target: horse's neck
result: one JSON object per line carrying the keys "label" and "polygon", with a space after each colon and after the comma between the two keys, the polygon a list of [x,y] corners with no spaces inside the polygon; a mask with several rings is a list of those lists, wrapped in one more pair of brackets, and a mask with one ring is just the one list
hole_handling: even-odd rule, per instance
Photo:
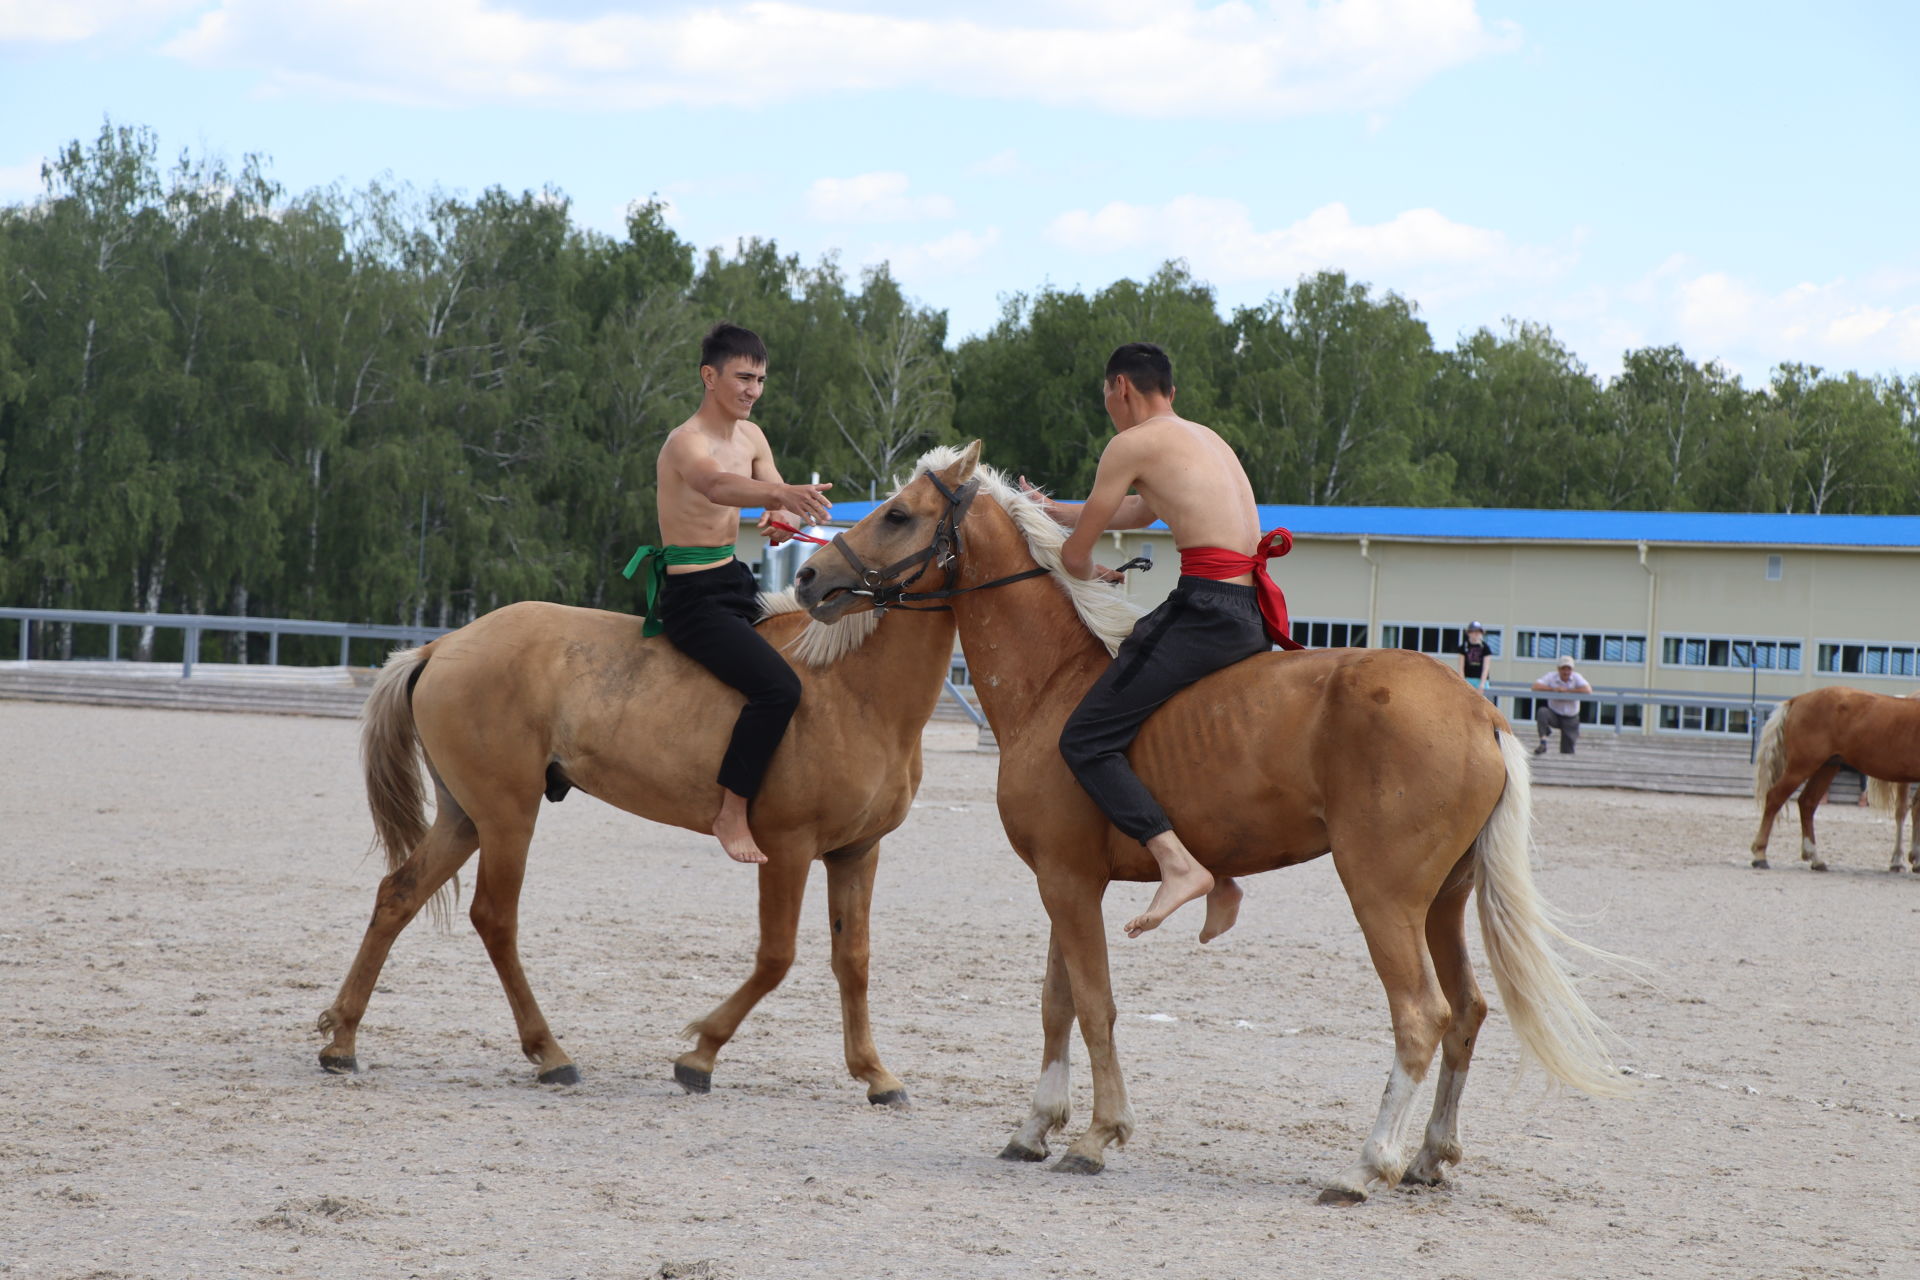
{"label": "horse's neck", "polygon": [[[1059,725],[1111,660],[1104,645],[1084,626],[1063,588],[1049,577],[1041,577],[954,597],[953,607],[972,685],[996,737],[1004,745],[1033,732],[1058,734]],[[968,527],[970,543],[958,586],[976,586],[1032,568],[1035,564],[1010,516],[992,507],[990,520],[979,507]]]}
{"label": "horse's neck", "polygon": [[[881,621],[863,644],[815,673],[826,697],[838,705],[857,709],[864,718],[879,710],[886,725],[916,739],[937,705],[951,665],[955,631],[952,613],[927,611],[910,617],[896,610]],[[884,726],[863,720],[870,729],[879,731]]]}

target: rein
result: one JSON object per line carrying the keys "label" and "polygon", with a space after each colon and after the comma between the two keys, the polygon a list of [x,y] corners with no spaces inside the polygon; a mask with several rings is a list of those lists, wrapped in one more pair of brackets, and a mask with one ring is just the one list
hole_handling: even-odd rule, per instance
{"label": "rein", "polygon": [[[913,611],[951,610],[949,605],[929,603],[1049,574],[1043,566],[971,586],[915,592],[907,590],[933,566],[950,573],[955,561],[965,550],[960,526],[978,492],[979,480],[975,477],[951,491],[932,470],[923,473],[946,500],[949,506],[938,522],[929,546],[879,570],[866,565],[840,533],[830,541],[859,576],[860,587],[850,593],[870,597],[877,612],[896,607]],[[898,574],[918,565],[917,571],[903,582],[888,581]]]}

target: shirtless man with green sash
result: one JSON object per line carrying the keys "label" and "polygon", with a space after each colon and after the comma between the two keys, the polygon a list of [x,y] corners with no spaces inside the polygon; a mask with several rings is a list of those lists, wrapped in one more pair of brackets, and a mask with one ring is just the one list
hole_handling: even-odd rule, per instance
{"label": "shirtless man with green sash", "polygon": [[774,522],[797,528],[829,518],[828,484],[789,485],[781,478],[762,430],[747,417],[766,385],[767,352],[761,338],[745,328],[724,323],[716,325],[702,341],[700,374],[706,390],[696,414],[669,434],[657,461],[657,489],[662,547],[641,546],[625,569],[626,577],[639,576],[647,620],[644,635],[664,634],[676,647],[747,698],[717,775],[724,797],[711,829],[730,857],[744,863],[766,862],[748,824],[748,809],[796,708],[802,687],[791,666],[752,626],[759,616],[757,581],[749,567],[733,557],[741,506],[762,506],[760,525],[775,545],[785,538]]}

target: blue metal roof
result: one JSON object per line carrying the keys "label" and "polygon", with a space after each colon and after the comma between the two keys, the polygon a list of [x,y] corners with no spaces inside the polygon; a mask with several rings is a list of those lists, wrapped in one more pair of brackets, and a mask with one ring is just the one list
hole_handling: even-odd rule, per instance
{"label": "blue metal roof", "polygon": [[[1600,511],[1445,507],[1441,508],[1265,505],[1258,507],[1262,528],[1286,527],[1297,535],[1445,541],[1543,541],[1716,544],[1775,546],[1891,547],[1920,548],[1920,516],[1794,515],[1743,513]],[[848,526],[870,514],[880,503],[870,501],[835,503],[833,525]],[[743,511],[743,518],[758,519],[758,508]],[[1150,528],[1165,531],[1163,523]]]}

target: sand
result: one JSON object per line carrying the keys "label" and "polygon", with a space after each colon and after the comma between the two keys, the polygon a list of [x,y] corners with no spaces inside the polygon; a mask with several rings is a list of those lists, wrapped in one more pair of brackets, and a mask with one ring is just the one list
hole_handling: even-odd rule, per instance
{"label": "sand", "polygon": [[[542,814],[522,907],[523,951],[536,995],[586,1078],[575,1088],[535,1084],[486,956],[463,917],[449,934],[418,921],[398,943],[359,1035],[360,1076],[322,1074],[314,1025],[358,945],[377,881],[351,721],[0,703],[0,977],[9,1054],[0,1113],[0,1274],[9,1277],[343,1276],[576,1277],[1053,1276],[1920,1277],[1913,1185],[1920,1170],[1917,955],[1920,882],[1884,871],[1891,824],[1854,808],[1821,811],[1826,875],[1801,867],[1790,823],[1776,834],[1772,872],[1747,868],[1751,806],[1738,800],[1546,788],[1537,791],[1542,889],[1581,918],[1579,937],[1650,963],[1652,983],[1601,972],[1587,986],[1642,1087],[1629,1101],[1542,1094],[1496,1005],[1462,1107],[1466,1158],[1446,1189],[1385,1192],[1351,1210],[1316,1205],[1317,1185],[1350,1164],[1372,1121],[1391,1055],[1384,999],[1327,860],[1253,880],[1239,928],[1201,948],[1197,907],[1137,943],[1118,932],[1148,889],[1117,885],[1108,904],[1123,1055],[1139,1131],[1094,1179],[994,1159],[1025,1113],[1039,1057],[1038,993],[1047,927],[1028,873],[1006,847],[992,803],[995,758],[975,752],[970,728],[932,725],[919,806],[884,849],[875,906],[872,1002],[881,1056],[910,1089],[911,1112],[872,1108],[844,1071],[818,869],[794,970],[723,1054],[710,1096],[686,1096],[669,1075],[681,1028],[738,985],[754,947],[754,876],[701,837],[638,821],[577,794]],[[1076,1047],[1075,1120],[1091,1107],[1084,1053]]]}

